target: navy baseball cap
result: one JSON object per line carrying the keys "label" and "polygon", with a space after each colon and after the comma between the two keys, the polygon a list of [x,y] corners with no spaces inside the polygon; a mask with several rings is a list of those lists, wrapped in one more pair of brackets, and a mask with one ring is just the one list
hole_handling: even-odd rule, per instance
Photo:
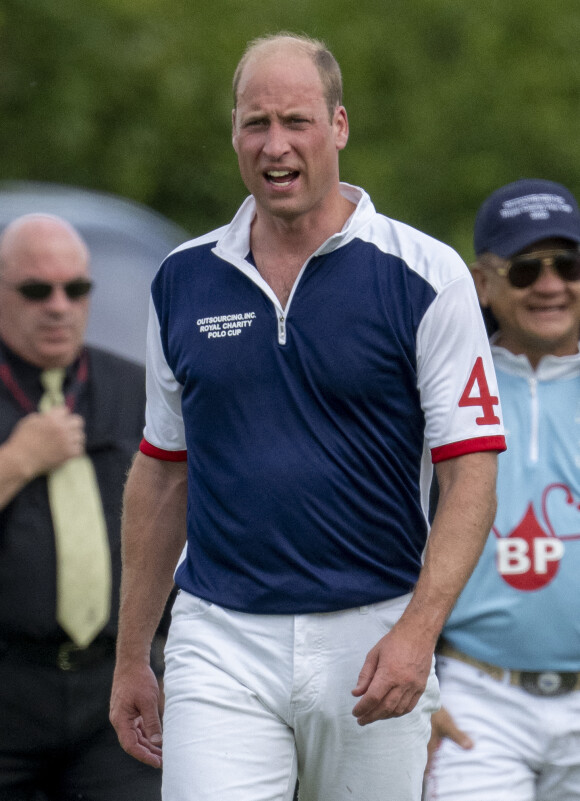
{"label": "navy baseball cap", "polygon": [[522,179],[499,188],[488,197],[481,206],[476,216],[474,231],[474,248],[476,257],[487,251],[504,258],[509,258],[535,242],[545,239],[562,238],[580,243],[580,213],[577,202],[571,192],[562,185],[548,180],[538,179]]}

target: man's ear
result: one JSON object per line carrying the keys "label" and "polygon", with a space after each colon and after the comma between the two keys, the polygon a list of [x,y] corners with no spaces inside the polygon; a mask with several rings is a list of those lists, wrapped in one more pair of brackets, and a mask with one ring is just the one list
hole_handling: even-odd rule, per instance
{"label": "man's ear", "polygon": [[349,124],[346,110],[343,106],[339,106],[334,110],[333,125],[335,132],[337,150],[341,150],[345,148],[349,137]]}
{"label": "man's ear", "polygon": [[487,308],[489,305],[489,292],[490,272],[478,261],[470,266],[470,269],[475,285],[480,304],[483,308]]}
{"label": "man's ear", "polygon": [[232,111],[232,142],[234,149],[237,154],[237,142],[236,119],[236,111],[235,107]]}

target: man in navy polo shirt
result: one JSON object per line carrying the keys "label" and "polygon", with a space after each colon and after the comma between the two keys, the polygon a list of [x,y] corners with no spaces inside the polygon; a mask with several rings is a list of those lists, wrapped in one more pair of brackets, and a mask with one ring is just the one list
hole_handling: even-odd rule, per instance
{"label": "man in navy polo shirt", "polygon": [[[496,385],[486,336],[469,272],[452,249],[377,213],[365,191],[339,181],[338,157],[349,136],[339,66],[323,44],[304,37],[280,35],[252,42],[234,73],[233,143],[249,196],[229,225],[176,249],[165,261],[153,283],[148,344],[148,403],[144,438],[125,491],[123,621],[110,714],[123,746],[150,765],[162,765],[161,728],[156,709],[156,688],[147,664],[149,640],[175,573],[179,589],[166,654],[166,705],[163,736],[164,797],[166,801],[234,801],[291,799],[298,774],[302,800],[419,800],[432,712],[439,704],[432,654],[441,626],[477,559],[494,512],[496,452],[505,448]],[[432,462],[436,464],[442,497],[428,544],[427,504]]]}

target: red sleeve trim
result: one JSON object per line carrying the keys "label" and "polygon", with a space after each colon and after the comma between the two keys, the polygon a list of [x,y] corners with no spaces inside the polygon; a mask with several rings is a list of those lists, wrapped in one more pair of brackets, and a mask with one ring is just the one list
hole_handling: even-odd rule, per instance
{"label": "red sleeve trim", "polygon": [[143,438],[139,447],[140,452],[146,455],[163,461],[178,462],[186,461],[187,457],[187,450],[173,451],[164,450],[154,446]]}
{"label": "red sleeve trim", "polygon": [[493,450],[501,452],[506,450],[506,446],[505,437],[500,435],[476,438],[453,443],[438,447],[432,449],[431,454],[432,462],[435,464],[441,461],[467,454],[477,452]]}

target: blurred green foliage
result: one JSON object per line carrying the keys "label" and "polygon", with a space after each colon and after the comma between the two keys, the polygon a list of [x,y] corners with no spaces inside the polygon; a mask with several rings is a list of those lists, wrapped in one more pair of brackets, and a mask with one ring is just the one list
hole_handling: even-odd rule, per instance
{"label": "blurred green foliage", "polygon": [[471,258],[471,230],[476,209],[487,194],[501,184],[522,177],[546,177],[566,183],[580,197],[580,59],[580,3],[576,0],[416,0],[294,0],[290,3],[279,0],[92,0],[0,0],[0,178],[57,181],[116,193],[147,204],[197,234],[228,221],[245,195],[231,144],[231,75],[248,39],[281,29],[302,32],[324,39],[341,63],[352,136],[342,158],[342,179],[364,186],[380,211],[414,225],[454,245],[466,259]]}

